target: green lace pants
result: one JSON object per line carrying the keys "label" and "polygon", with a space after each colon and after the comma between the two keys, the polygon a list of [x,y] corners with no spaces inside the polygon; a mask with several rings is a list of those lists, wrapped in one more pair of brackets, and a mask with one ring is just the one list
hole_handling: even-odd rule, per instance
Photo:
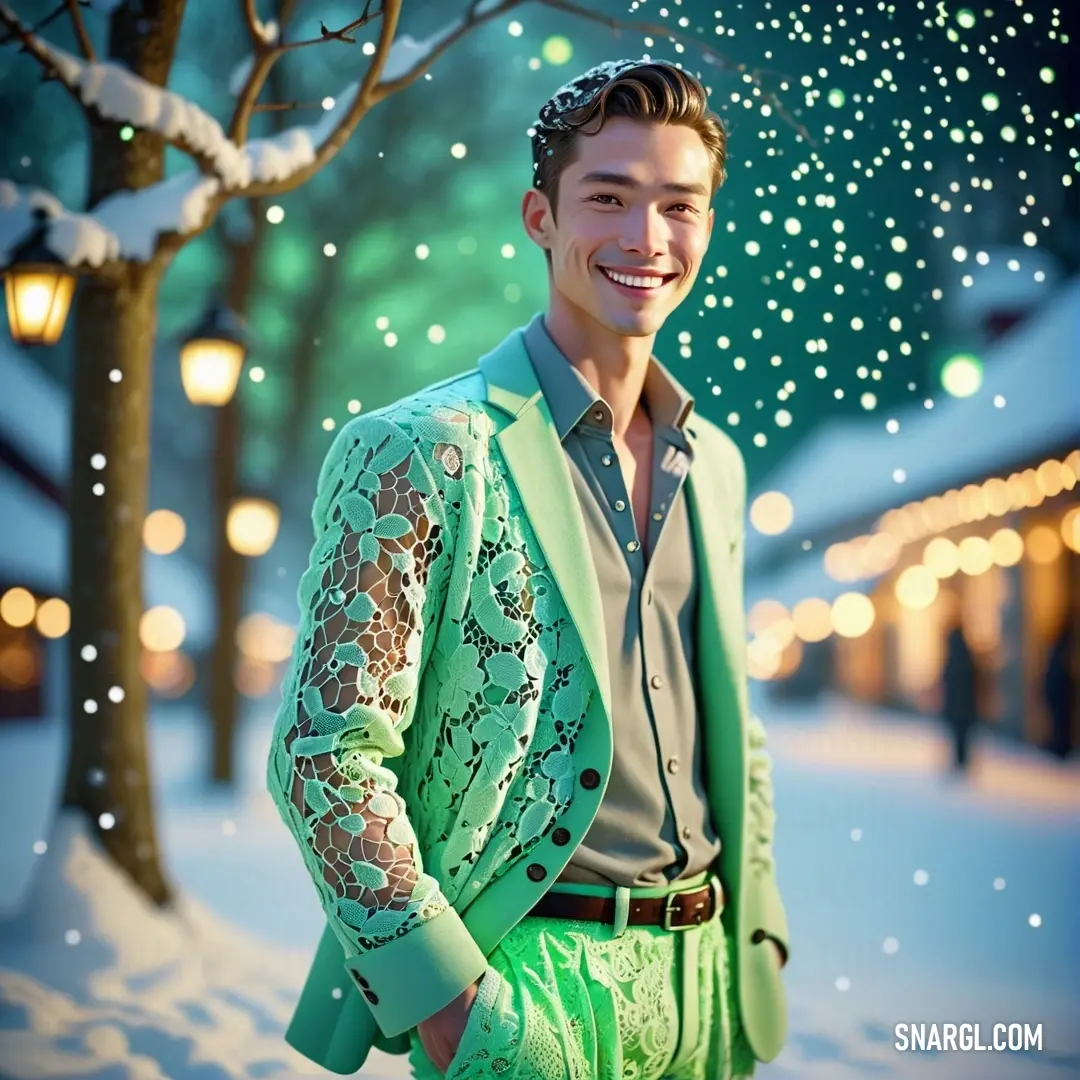
{"label": "green lace pants", "polygon": [[[445,1074],[446,1080],[736,1080],[753,1075],[755,1060],[741,1032],[729,974],[731,945],[719,916],[699,927],[673,933],[653,926],[630,926],[614,937],[614,928],[595,923],[527,916],[512,929],[490,955],[457,1052]],[[442,1080],[443,1076],[429,1060],[413,1028],[409,1060],[416,1080]],[[555,889],[610,894],[608,889],[559,884]],[[671,889],[632,889],[634,897],[662,895]]]}

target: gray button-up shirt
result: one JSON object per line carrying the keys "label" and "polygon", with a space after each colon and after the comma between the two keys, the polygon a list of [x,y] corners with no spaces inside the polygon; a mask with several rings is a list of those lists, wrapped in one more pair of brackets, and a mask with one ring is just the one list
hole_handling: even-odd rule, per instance
{"label": "gray button-up shirt", "polygon": [[595,818],[558,880],[632,886],[654,885],[700,873],[712,864],[721,847],[712,823],[704,782],[694,651],[698,585],[690,520],[683,485],[693,452],[682,429],[694,401],[654,357],[650,363],[642,397],[655,427],[648,537],[638,537],[631,503],[612,438],[613,418],[611,409],[558,349],[538,314],[525,330],[525,344],[563,446],[583,517],[601,594],[610,672],[614,745],[611,777]]}

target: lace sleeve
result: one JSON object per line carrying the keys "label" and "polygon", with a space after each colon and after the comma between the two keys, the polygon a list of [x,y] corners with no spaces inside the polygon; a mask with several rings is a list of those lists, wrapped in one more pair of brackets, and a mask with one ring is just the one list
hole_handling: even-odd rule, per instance
{"label": "lace sleeve", "polygon": [[440,913],[448,906],[436,881],[425,873],[405,804],[396,791],[397,777],[383,762],[404,752],[402,734],[411,720],[422,662],[425,628],[434,623],[440,604],[447,532],[434,479],[413,439],[388,419],[373,417],[355,421],[341,432],[323,467],[313,515],[317,539],[299,589],[302,623],[275,728],[268,783],[283,818],[297,840],[319,890],[326,916],[349,956],[361,953]]}

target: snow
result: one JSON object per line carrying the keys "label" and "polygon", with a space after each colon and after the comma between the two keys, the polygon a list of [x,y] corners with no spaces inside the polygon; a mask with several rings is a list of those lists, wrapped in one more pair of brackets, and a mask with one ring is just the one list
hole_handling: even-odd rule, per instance
{"label": "snow", "polygon": [[[282,1038],[322,927],[322,913],[297,851],[253,775],[265,759],[266,730],[259,732],[259,759],[249,758],[239,799],[207,795],[190,783],[190,773],[202,763],[201,716],[165,714],[151,729],[151,749],[163,807],[161,841],[168,866],[181,879],[175,910],[163,911],[149,905],[105,856],[80,819],[65,812],[51,822],[64,752],[58,723],[7,725],[0,732],[4,761],[24,767],[13,789],[0,790],[7,828],[0,838],[4,869],[15,868],[23,892],[12,906],[10,875],[0,886],[0,967],[0,1054],[5,1080],[104,1075],[140,1080],[244,1080],[329,1075],[293,1051]],[[360,1080],[381,1080],[409,1075],[405,1061],[372,1051]],[[33,842],[48,838],[45,855],[32,855]],[[298,889],[280,890],[281,870]],[[234,831],[223,829],[223,818],[235,824]]]}
{"label": "snow", "polygon": [[43,190],[34,188],[20,188],[10,180],[0,178],[0,265],[6,265],[13,249],[25,239],[35,225],[33,211],[38,208],[45,210],[51,219],[47,237],[50,248],[69,266],[88,265],[96,268],[121,256],[120,240],[92,215],[72,213],[66,210],[55,196]]}
{"label": "snow", "polygon": [[280,28],[276,20],[269,20],[264,22],[256,18],[255,23],[255,29],[262,41],[268,45],[273,45],[277,43],[280,33]]}
{"label": "snow", "polygon": [[123,258],[147,261],[152,257],[159,235],[172,232],[185,234],[197,231],[206,219],[210,203],[221,189],[218,178],[203,175],[194,170],[189,170],[137,191],[118,192],[103,200],[96,209],[95,216],[103,226],[117,236]]}
{"label": "snow", "polygon": [[[973,775],[966,785],[948,781],[940,771],[947,745],[936,726],[829,698],[805,708],[754,701],[769,730],[777,811],[776,860],[792,933],[792,958],[784,973],[790,1016],[788,1045],[774,1063],[757,1068],[755,1080],[1007,1080],[1064,1077],[1080,1062],[1080,1036],[1073,1021],[1078,997],[1071,860],[1080,836],[1080,763],[1062,764],[980,733],[973,746]],[[251,713],[240,729],[238,792],[211,795],[195,780],[206,759],[205,720],[192,710],[159,710],[148,731],[163,855],[181,898],[175,914],[149,909],[105,860],[78,823],[63,819],[48,829],[64,758],[62,731],[54,722],[0,726],[0,752],[9,782],[0,786],[0,864],[9,872],[0,883],[0,1050],[7,1080],[81,1075],[192,1080],[327,1075],[291,1053],[281,1036],[322,928],[322,915],[301,858],[261,785],[269,738],[269,713]],[[1044,1023],[1045,1051],[1033,1054],[900,1054],[891,1047],[894,1023],[982,1021],[1024,1021]],[[406,1059],[372,1052],[361,1080],[409,1076]],[[44,836],[50,841],[45,856],[33,855],[32,844]],[[916,868],[929,872],[926,886],[912,882]],[[900,942],[893,955],[882,948],[888,936]],[[1032,911],[1043,916],[1039,930],[1027,925]],[[64,944],[69,930],[80,932],[78,945]],[[851,981],[847,993],[835,988],[841,976]]]}

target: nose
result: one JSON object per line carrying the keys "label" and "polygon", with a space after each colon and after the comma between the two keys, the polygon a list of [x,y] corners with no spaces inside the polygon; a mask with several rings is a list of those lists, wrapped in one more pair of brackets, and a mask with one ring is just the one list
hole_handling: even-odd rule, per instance
{"label": "nose", "polygon": [[622,251],[635,254],[647,258],[663,255],[665,250],[666,224],[662,215],[649,206],[637,206],[630,209],[623,217],[623,226],[619,244]]}

